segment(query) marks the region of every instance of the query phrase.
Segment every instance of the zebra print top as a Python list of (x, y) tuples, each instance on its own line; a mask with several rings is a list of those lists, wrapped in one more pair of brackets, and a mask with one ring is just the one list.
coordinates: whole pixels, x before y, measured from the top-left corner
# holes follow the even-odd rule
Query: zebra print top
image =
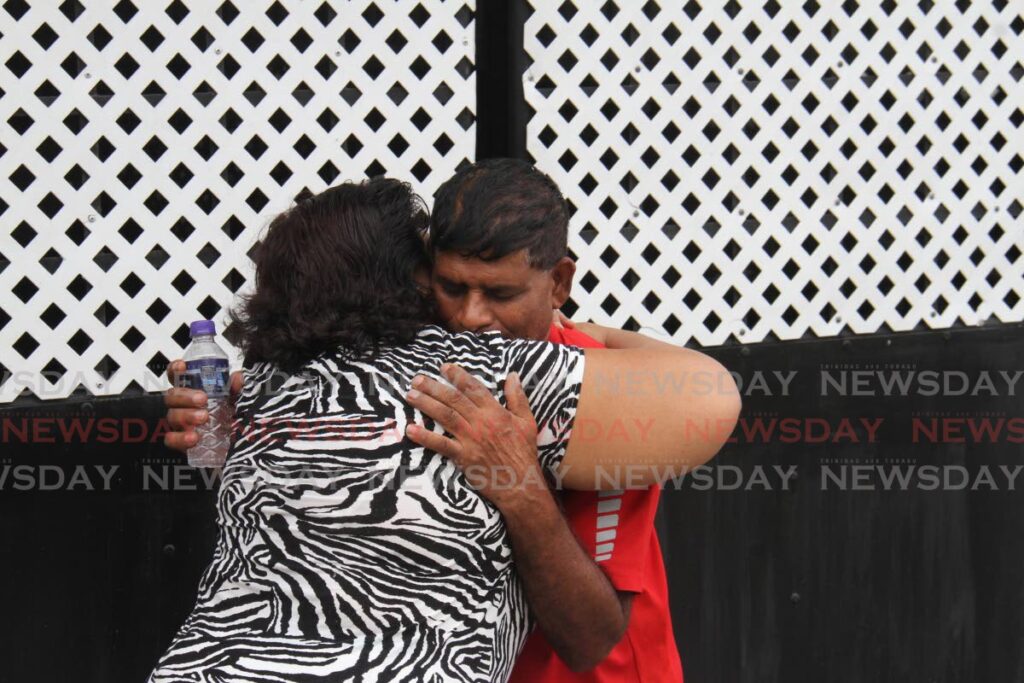
[(406, 346), (388, 348), (369, 361), (348, 360), (342, 350), (320, 356), (297, 373), (286, 376), (265, 364), (246, 367), (244, 389), (236, 408), (236, 437), (224, 468), (217, 503), (219, 534), (212, 561), (200, 581), (197, 603), (149, 679), (153, 683), (185, 681), (234, 682), (336, 681), (397, 682), (505, 681), (527, 633), (529, 618), (523, 592), (513, 568), (510, 547), (499, 512), (469, 486), (460, 471), (448, 460), (403, 438), (406, 425), (413, 421), (441, 431), (403, 401), (413, 376), (420, 373), (437, 378), (442, 362), (459, 363), (503, 399), (504, 377), (517, 370), (541, 430), (538, 447), (543, 467), (555, 469), (561, 462), (576, 409), (584, 363), (581, 349), (542, 342), (503, 339), (499, 334), (453, 334), (431, 325)]

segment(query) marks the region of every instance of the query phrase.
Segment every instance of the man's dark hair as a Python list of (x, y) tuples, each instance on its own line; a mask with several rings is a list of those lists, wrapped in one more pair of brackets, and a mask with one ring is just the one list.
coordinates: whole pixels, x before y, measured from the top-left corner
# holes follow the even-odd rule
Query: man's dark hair
[(429, 239), (430, 252), (444, 251), (489, 261), (498, 259), (525, 248), (530, 266), (540, 269), (549, 269), (567, 254), (568, 208), (556, 184), (546, 175), (527, 162), (515, 159), (502, 158), (485, 160), (463, 167), (435, 192)]
[(318, 355), (341, 346), (357, 356), (384, 346), (407, 344), (423, 326), (437, 321), (429, 291), (417, 286), (414, 276), (417, 268), (430, 268), (422, 236), (430, 219), (422, 202), (405, 183), (382, 177), (361, 183), (345, 183), (303, 199), (273, 220), (255, 254), (256, 288), (230, 315), (236, 330), (234, 339), (244, 352), (246, 363), (269, 362), (293, 372)]

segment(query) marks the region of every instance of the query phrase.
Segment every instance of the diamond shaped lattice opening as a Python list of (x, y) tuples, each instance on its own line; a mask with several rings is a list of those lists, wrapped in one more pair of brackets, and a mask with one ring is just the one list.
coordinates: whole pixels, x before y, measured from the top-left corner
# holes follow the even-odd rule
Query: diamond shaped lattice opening
[(573, 206), (570, 248), (578, 256), (580, 283), (571, 306), (579, 316), (621, 327), (629, 322), (707, 345), (831, 335), (1024, 319), (1024, 231), (1021, 227), (1024, 102), (1024, 13), (1019, 3), (846, 3), (581, 2), (546, 3), (534, 0), (523, 36), (530, 63), (522, 82), (530, 111), (527, 146), (539, 167), (555, 179)]
[(261, 229), (303, 189), (320, 190), (330, 184), (380, 173), (408, 180), (425, 198), (473, 153), (475, 98), (473, 1), (416, 0), (402, 11), (380, 0), (353, 0), (340, 12), (329, 3), (202, 3), (121, 1), (114, 3), (7, 3), (0, 5), (0, 66), (9, 78), (1, 90), (0, 215), (9, 229), (0, 267), (0, 352), (5, 370), (0, 387), (0, 402), (11, 401), (26, 390), (44, 398), (64, 398), (80, 384), (93, 393), (112, 394), (134, 385), (155, 391), (164, 388), (162, 359), (180, 357), (189, 321), (208, 315), (223, 326), (225, 310), (252, 280), (250, 250)]

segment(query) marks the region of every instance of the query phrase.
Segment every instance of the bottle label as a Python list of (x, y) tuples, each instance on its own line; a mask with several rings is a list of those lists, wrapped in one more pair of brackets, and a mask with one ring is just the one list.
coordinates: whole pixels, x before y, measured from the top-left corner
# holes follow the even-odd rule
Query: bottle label
[(227, 359), (210, 358), (186, 361), (186, 372), (180, 376), (180, 386), (187, 388), (201, 390), (211, 397), (223, 397), (228, 395), (229, 383), (229, 368)]

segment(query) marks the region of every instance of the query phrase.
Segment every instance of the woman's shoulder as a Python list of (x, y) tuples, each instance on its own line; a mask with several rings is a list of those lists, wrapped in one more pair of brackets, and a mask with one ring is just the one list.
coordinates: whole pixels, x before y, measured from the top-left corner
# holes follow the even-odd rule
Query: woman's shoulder
[(258, 363), (245, 368), (245, 383), (261, 384), (274, 380), (294, 384), (308, 384), (310, 378), (347, 372), (374, 371), (380, 368), (415, 366), (431, 367), (445, 362), (498, 365), (511, 349), (524, 342), (509, 339), (496, 332), (479, 333), (467, 332), (451, 332), (436, 324), (422, 327), (412, 339), (405, 343), (383, 346), (375, 353), (355, 356), (344, 346), (322, 353), (294, 372), (284, 372), (269, 363)]
[(411, 345), (433, 348), (443, 348), (451, 352), (455, 351), (480, 352), (491, 350), (509, 341), (497, 332), (478, 333), (470, 332), (455, 332), (449, 331), (438, 325), (429, 325), (420, 330)]

